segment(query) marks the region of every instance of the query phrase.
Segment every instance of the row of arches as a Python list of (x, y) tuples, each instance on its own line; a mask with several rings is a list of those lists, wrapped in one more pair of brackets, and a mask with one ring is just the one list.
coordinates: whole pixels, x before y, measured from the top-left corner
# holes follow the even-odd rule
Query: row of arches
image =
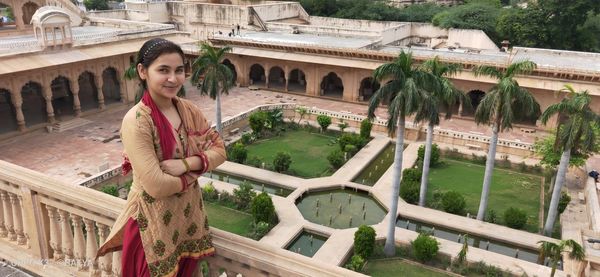
[[(0, 88), (0, 119), (0, 133), (5, 133), (57, 120), (62, 121), (78, 116), (82, 112), (98, 109), (103, 109), (105, 105), (109, 105), (122, 102), (122, 89), (116, 69), (109, 67), (104, 70), (97, 79), (93, 72), (85, 71), (78, 76), (76, 80), (72, 80), (65, 76), (57, 76), (49, 83), (49, 87), (45, 87), (37, 81), (30, 81), (24, 84), (19, 91), (11, 91), (6, 88)], [(13, 101), (20, 98), (21, 102)]]

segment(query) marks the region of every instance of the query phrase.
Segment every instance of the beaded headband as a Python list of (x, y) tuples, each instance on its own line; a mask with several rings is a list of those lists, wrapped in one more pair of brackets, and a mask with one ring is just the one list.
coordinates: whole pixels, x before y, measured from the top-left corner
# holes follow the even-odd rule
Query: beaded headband
[(162, 44), (170, 42), (167, 40), (162, 40), (157, 42), (156, 42), (149, 46), (145, 52), (144, 51), (143, 57), (144, 57), (156, 46)]

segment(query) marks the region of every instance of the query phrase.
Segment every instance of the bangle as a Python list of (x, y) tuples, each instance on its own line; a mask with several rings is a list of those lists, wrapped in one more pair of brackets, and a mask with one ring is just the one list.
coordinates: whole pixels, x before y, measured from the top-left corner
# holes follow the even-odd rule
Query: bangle
[(185, 158), (183, 159), (181, 159), (186, 169), (186, 173), (190, 172), (191, 170), (191, 169), (188, 163)]

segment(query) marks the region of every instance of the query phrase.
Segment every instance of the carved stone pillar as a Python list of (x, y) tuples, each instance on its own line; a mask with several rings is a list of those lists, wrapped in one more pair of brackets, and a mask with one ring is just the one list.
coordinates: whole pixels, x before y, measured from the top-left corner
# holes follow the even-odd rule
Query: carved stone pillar
[(74, 235), (74, 239), (73, 243), (74, 245), (73, 254), (75, 258), (78, 270), (82, 271), (85, 267), (85, 243), (82, 227), (83, 228), (82, 219), (79, 215), (71, 214), (71, 218), (73, 226)]
[(52, 93), (48, 86), (44, 85), (42, 88), (42, 93), (46, 102), (46, 109), (49, 123), (54, 123), (55, 121), (55, 117), (53, 108), (52, 103)]
[[(19, 6), (18, 4), (12, 7), (15, 7), (12, 9), (13, 11), (14, 16), (17, 30), (23, 30), (26, 23), (24, 23), (23, 18), (22, 7), (17, 7)], [(14, 2), (17, 3), (19, 2)]]
[(81, 105), (79, 97), (79, 92), (80, 88), (79, 87), (79, 83), (77, 78), (72, 78), (75, 80), (73, 81), (69, 81), (69, 83), (71, 87), (71, 91), (73, 95), (73, 109), (76, 117), (79, 117), (81, 113)]
[(11, 98), (13, 106), (15, 107), (16, 117), (18, 128), (19, 131), (22, 132), (26, 130), (25, 120), (22, 108), (23, 101), (20, 92), (14, 92), (12, 93)]
[(96, 239), (95, 222), (89, 219), (84, 219), (85, 226), (86, 230), (86, 254), (85, 258), (84, 267), (87, 267), (90, 273), (90, 276), (97, 276), (99, 272), (97, 262), (95, 258), (98, 249), (98, 245)]
[(95, 77), (97, 85), (97, 91), (99, 107), (100, 110), (104, 110), (105, 108), (104, 98), (103, 91), (103, 83), (102, 72), (98, 73), (100, 74), (96, 74), (96, 77)]
[(71, 230), (70, 217), (68, 212), (63, 210), (58, 210), (60, 215), (61, 221), (61, 232), (62, 251), (66, 260), (74, 260), (73, 245), (73, 235)]
[(15, 229), (17, 244), (19, 245), (23, 245), (26, 243), (26, 239), (24, 234), (23, 225), (22, 215), (21, 211), (21, 207), (19, 199), (16, 194), (9, 193), (9, 196), (12, 208), (13, 217), (14, 231)]
[(120, 93), (121, 103), (127, 103), (126, 85), (126, 84), (123, 78), (121, 78), (123, 77), (119, 78), (119, 87)]
[[(112, 253), (108, 253), (103, 256), (99, 258), (99, 268), (101, 271), (101, 275), (104, 276), (111, 276), (112, 274)], [(98, 223), (96, 223), (97, 225), (99, 236), (99, 241), (100, 245), (104, 244), (110, 232), (108, 226)]]
[(59, 215), (56, 208), (48, 206), (46, 206), (48, 212), (50, 228), (50, 246), (53, 251), (53, 259), (56, 261), (62, 259), (63, 256), (62, 251), (62, 246), (61, 241), (59, 219), (60, 221)]
[(7, 235), (10, 241), (15, 241), (17, 236), (14, 230), (14, 225), (13, 220), (12, 209), (9, 196), (7, 192), (1, 190), (0, 194), (0, 198), (2, 202), (4, 216), (5, 224), (8, 233)]

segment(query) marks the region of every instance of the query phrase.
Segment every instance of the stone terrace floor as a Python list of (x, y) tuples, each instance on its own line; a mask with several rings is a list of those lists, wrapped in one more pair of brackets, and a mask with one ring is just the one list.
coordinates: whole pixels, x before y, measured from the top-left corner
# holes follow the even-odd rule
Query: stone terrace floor
[[(130, 106), (118, 106), (108, 107), (106, 111), (86, 116), (92, 123), (62, 132), (47, 133), (44, 129), (0, 141), (0, 159), (58, 178), (70, 183), (76, 184), (90, 176), (99, 173), (99, 167), (107, 165), (111, 167), (120, 165), (122, 160), (121, 156), (122, 146), (118, 137), (122, 118)], [(344, 111), (362, 115), (367, 115), (367, 105), (305, 96), (298, 94), (282, 93), (263, 90), (251, 91), (246, 88), (234, 88), (229, 95), (222, 97), (222, 116), (224, 120), (261, 104), (284, 103), (296, 103), (311, 107), (340, 112)], [(478, 126), (470, 119), (463, 119), (455, 118), (449, 121), (442, 121), (441, 128), (478, 134), (491, 135), (491, 130), (486, 126)], [(187, 98), (197, 103), (209, 120), (215, 120), (215, 106), (213, 100), (206, 96), (200, 96), (196, 88), (186, 83)], [(523, 142), (532, 143), (537, 135), (541, 137), (542, 133), (527, 134), (520, 132), (518, 127), (511, 132), (501, 133), (500, 138), (513, 140), (517, 139)], [(386, 111), (380, 108), (375, 112), (378, 117), (386, 118)]]

